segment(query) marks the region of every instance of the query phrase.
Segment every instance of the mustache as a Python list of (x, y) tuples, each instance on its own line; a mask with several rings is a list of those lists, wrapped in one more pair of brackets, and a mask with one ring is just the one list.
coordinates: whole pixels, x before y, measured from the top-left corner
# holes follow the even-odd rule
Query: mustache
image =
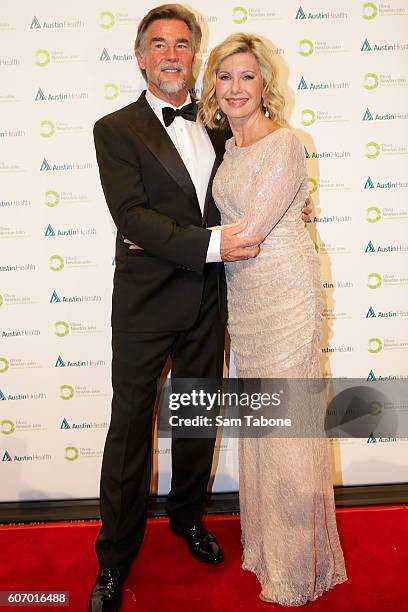
[(163, 71), (169, 69), (175, 69), (179, 71), (180, 72), (184, 72), (184, 65), (179, 62), (164, 62), (160, 67), (160, 71)]

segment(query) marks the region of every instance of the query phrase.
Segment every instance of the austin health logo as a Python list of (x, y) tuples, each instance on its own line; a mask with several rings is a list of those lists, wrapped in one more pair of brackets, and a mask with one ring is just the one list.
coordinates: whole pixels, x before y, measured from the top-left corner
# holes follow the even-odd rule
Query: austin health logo
[(44, 235), (48, 237), (49, 236), (54, 236), (56, 235), (54, 230), (51, 225), (50, 223), (47, 227), (47, 228)]
[(43, 92), (41, 88), (39, 88), (35, 97), (35, 101), (45, 101), (46, 99), (46, 97)]
[(361, 51), (372, 51), (372, 48), (367, 38), (366, 38), (363, 43), (362, 48), (361, 46)]
[(0, 401), (6, 401), (6, 398), (1, 389), (0, 390)]
[(41, 26), (39, 21), (36, 16), (34, 16), (31, 23), (30, 28), (31, 29), (41, 29), (42, 26)]
[(110, 56), (106, 49), (107, 48), (104, 48), (101, 53), (99, 60), (100, 61), (111, 61), (111, 57)]
[(376, 314), (372, 306), (370, 306), (367, 312), (366, 317), (367, 318), (376, 318)]
[(367, 440), (367, 443), (377, 443), (377, 440), (373, 433), (374, 432), (371, 432)]
[(302, 7), (303, 6), (300, 6), (297, 12), (295, 19), (306, 19), (306, 16)]
[(299, 82), (297, 89), (300, 90), (305, 90), (309, 89), (307, 84), (304, 78), (302, 76), (301, 79)]
[(368, 177), (366, 182), (364, 186), (364, 189), (375, 189), (374, 183), (373, 182), (371, 178), (372, 177)]
[(245, 23), (248, 19), (249, 13), (248, 15), (248, 11), (245, 7), (239, 6), (237, 6), (232, 9), (233, 16), (232, 21), (237, 24), (241, 24)]
[(71, 429), (71, 428), (66, 418), (64, 418), (61, 424), (60, 429), (66, 429), (64, 430)]
[(371, 240), (370, 240), (367, 245), (365, 251), (365, 253), (372, 253), (376, 252), (375, 246), (373, 244)]
[(370, 381), (376, 381), (377, 379), (377, 378), (374, 373), (371, 369), (367, 377), (367, 382)]
[(59, 356), (55, 364), (55, 367), (66, 367), (66, 365), (64, 361), (61, 356)]
[(52, 294), (50, 299), (50, 303), (60, 303), (61, 301), (61, 300), (55, 290), (54, 290)]
[(2, 460), (3, 461), (11, 462), (12, 460), (12, 458), (6, 449), (3, 455)]
[(366, 20), (370, 20), (374, 19), (377, 15), (378, 13), (378, 9), (376, 4), (371, 2), (367, 2), (362, 5), (362, 18)]
[(363, 116), (363, 121), (372, 121), (373, 119), (373, 117), (369, 109), (370, 108), (367, 108)]
[(44, 158), (40, 167), (40, 171), (51, 171), (51, 168), (46, 158)]

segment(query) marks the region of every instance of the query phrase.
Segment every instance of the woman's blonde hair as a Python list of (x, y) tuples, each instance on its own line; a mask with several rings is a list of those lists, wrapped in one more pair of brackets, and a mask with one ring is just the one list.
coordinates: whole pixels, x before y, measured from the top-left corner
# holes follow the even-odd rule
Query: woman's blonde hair
[[(203, 85), (199, 111), (200, 116), (205, 125), (211, 128), (226, 128), (228, 124), (227, 116), (220, 112), (216, 97), (216, 82), (218, 69), (222, 61), (232, 55), (239, 53), (251, 53), (258, 62), (264, 86), (262, 98), (263, 104), (269, 112), (269, 116), (278, 123), (284, 122), (283, 112), (285, 101), (277, 86), (277, 70), (271, 58), (271, 52), (259, 36), (249, 33), (236, 33), (231, 35), (213, 49), (209, 56), (203, 80)], [(221, 119), (215, 118), (219, 112)]]

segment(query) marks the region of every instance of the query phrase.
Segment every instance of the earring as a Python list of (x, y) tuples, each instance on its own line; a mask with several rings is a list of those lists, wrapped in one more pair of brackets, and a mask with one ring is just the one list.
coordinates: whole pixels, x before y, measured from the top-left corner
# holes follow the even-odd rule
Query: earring
[(221, 114), (219, 110), (218, 110), (215, 115), (215, 117), (216, 121), (220, 121), (221, 119)]
[(268, 118), (270, 117), (270, 114), (266, 105), (263, 99), (262, 100), (262, 106), (265, 117)]

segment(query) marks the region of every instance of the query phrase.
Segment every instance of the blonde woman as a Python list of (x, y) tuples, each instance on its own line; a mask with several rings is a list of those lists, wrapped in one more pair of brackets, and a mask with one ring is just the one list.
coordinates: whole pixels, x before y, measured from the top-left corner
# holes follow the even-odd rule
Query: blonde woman
[[(291, 130), (284, 126), (283, 114), (284, 100), (277, 87), (277, 76), (268, 48), (258, 36), (243, 33), (230, 36), (211, 52), (204, 77), (200, 114), (207, 127), (231, 128), (233, 137), (227, 141), (224, 158), (214, 180), (213, 194), (224, 224), (247, 220), (246, 234), (264, 237), (258, 258), (226, 265), (228, 292), (228, 324), (238, 377), (312, 378), (320, 376), (318, 347), (323, 307), (318, 256), (299, 214), (308, 192), (303, 146)], [(337, 532), (328, 443), (326, 439), (283, 439), (261, 437), (240, 439), (240, 501), (244, 568), (255, 572), (261, 584), (260, 599), (288, 606), (298, 606), (314, 600), (325, 591), (346, 580), (343, 556)]]

